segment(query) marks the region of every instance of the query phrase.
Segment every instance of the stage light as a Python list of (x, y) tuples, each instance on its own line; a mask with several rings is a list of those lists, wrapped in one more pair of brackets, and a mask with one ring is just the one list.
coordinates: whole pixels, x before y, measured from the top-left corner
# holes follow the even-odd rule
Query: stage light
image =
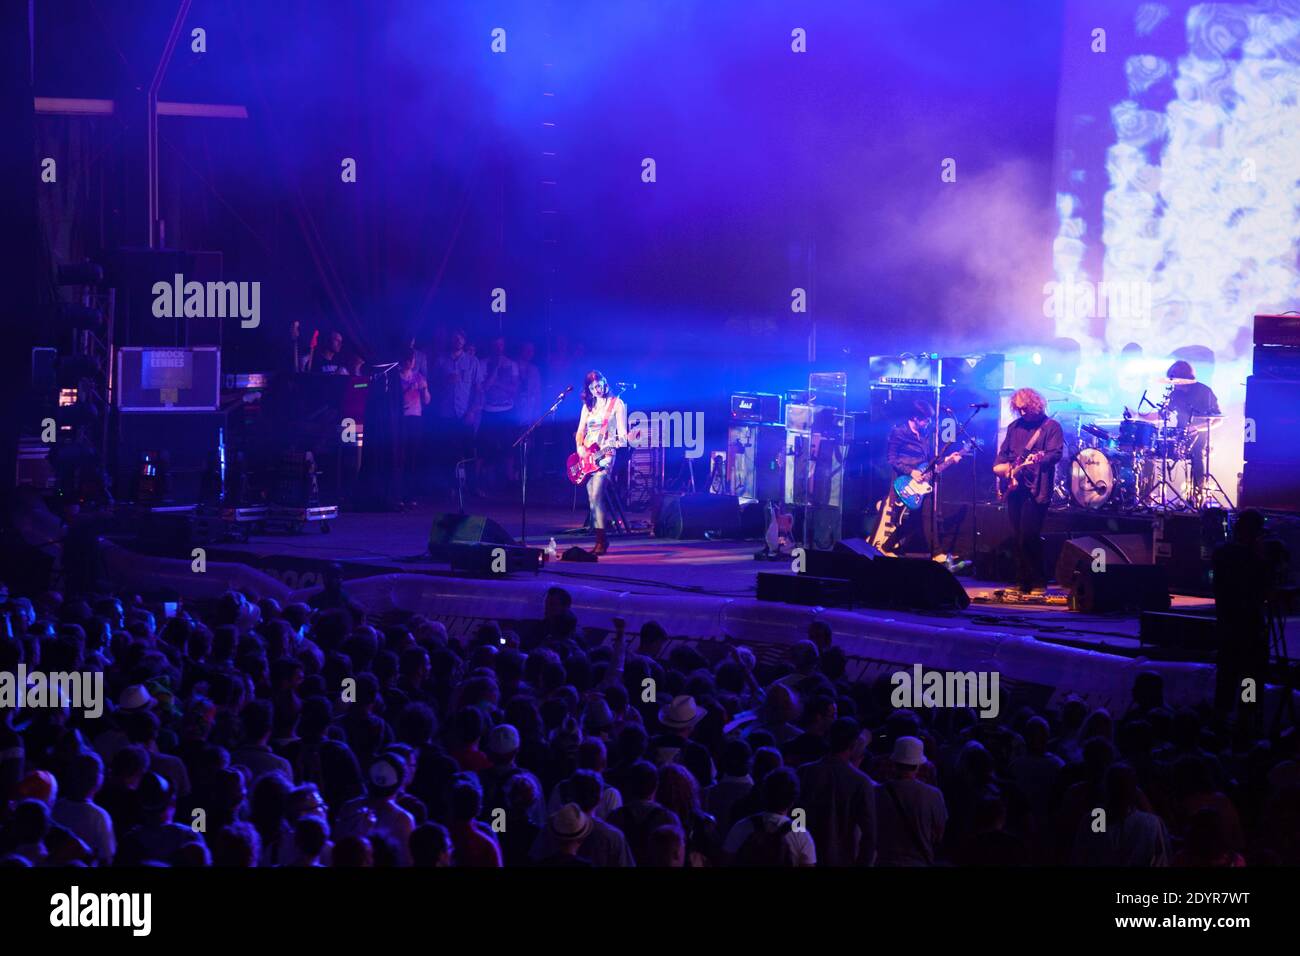
[(1042, 366), (1042, 356), (1040, 352), (1036, 352), (1031, 355), (1031, 360), (1034, 365)]

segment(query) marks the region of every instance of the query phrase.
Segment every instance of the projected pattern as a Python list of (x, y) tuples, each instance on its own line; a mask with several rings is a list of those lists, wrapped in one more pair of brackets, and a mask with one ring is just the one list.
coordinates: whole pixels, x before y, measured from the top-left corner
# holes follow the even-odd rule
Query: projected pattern
[[(1102, 396), (1129, 374), (1136, 381), (1158, 372), (1171, 352), (1194, 345), (1214, 352), (1219, 397), (1239, 415), (1249, 365), (1251, 320), (1255, 312), (1293, 309), (1300, 298), (1300, 225), (1300, 0), (1272, 0), (1250, 4), (1199, 4), (1186, 9), (1184, 53), (1168, 57), (1152, 52), (1133, 53), (1122, 61), (1128, 97), (1109, 108), (1113, 139), (1105, 153), (1106, 191), (1101, 198), (1102, 278), (1107, 287), (1149, 282), (1150, 314), (1119, 310), (1068, 310), (1057, 318), (1057, 334), (1075, 339), (1094, 357), (1092, 380), (1078, 383), (1089, 393)], [(1053, 264), (1060, 283), (1087, 281), (1087, 237), (1098, 225), (1087, 221), (1086, 192), (1096, 170), (1065, 169), (1066, 185), (1057, 197), (1059, 224)], [(1134, 15), (1133, 26), (1139, 45), (1181, 46), (1170, 4), (1143, 4)], [(1130, 342), (1142, 346), (1142, 370), (1124, 369), (1116, 356)]]

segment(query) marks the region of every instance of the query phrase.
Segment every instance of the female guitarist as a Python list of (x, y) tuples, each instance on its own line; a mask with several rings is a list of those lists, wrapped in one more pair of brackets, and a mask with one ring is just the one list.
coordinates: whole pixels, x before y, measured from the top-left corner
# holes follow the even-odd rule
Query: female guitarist
[(599, 371), (591, 370), (586, 374), (582, 393), (583, 407), (575, 436), (577, 452), (570, 459), (570, 478), (579, 483), (585, 478), (596, 537), (594, 553), (599, 555), (608, 552), (607, 525), (604, 491), (615, 461), (615, 449), (627, 446), (627, 409), (622, 399), (610, 394), (608, 381)]
[(1063, 432), (1059, 423), (1046, 416), (1046, 404), (1042, 395), (1030, 388), (1021, 388), (1012, 395), (1009, 405), (1018, 418), (1009, 425), (997, 455), (993, 471), (1006, 485), (1003, 495), (1012, 529), (1016, 555), (1018, 584), (1022, 593), (1041, 591), (1046, 582), (1042, 548), (1041, 528), (1049, 505), (1056, 465), (1061, 460), (1064, 446)]

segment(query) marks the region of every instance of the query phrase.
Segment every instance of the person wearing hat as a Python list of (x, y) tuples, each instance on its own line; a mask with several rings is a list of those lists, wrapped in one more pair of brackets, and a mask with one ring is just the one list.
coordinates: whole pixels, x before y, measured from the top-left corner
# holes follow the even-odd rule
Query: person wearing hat
[(477, 771), (483, 795), (483, 809), (489, 815), (498, 808), (505, 810), (508, 806), (507, 793), (513, 778), (523, 775), (531, 780), (536, 797), (528, 807), (527, 818), (531, 824), (540, 828), (545, 826), (547, 817), (542, 795), (544, 791), (540, 780), (529, 771), (516, 765), (521, 744), (519, 731), (513, 725), (504, 723), (493, 726), (485, 736), (485, 749), (492, 766)]
[(554, 853), (539, 861), (540, 866), (568, 866), (589, 867), (593, 865), (590, 859), (580, 854), (580, 849), (593, 831), (593, 822), (577, 803), (568, 803), (549, 818), (547, 829), (548, 833), (556, 848)]
[(173, 822), (176, 803), (175, 790), (165, 777), (157, 773), (149, 772), (142, 777), (137, 792), (143, 822), (128, 832), (122, 839), (114, 861), (115, 865), (139, 865), (152, 861), (168, 863), (181, 848), (193, 843), (204, 844), (203, 836), (188, 826)]
[(896, 739), (891, 757), (893, 776), (876, 790), (876, 815), (878, 823), (878, 851), (877, 864), (881, 866), (934, 866), (947, 822), (947, 808), (941, 791), (917, 779), (918, 772), (926, 760), (923, 742), (916, 737), (902, 736)]
[[(597, 811), (606, 791), (610, 789), (606, 786), (598, 773), (592, 770), (578, 770), (571, 777), (557, 785), (557, 792), (562, 790), (569, 799), (558, 806), (551, 814), (552, 818), (569, 803), (576, 804), (591, 820), (591, 833), (579, 849), (579, 855), (590, 860), (594, 867), (629, 867), (635, 865), (626, 837), (622, 832), (599, 817)], [(530, 859), (539, 862), (553, 855), (558, 849), (549, 826), (539, 834), (530, 851)]]
[(709, 711), (698, 704), (692, 695), (678, 695), (660, 709), (657, 717), (664, 732), (656, 736), (650, 741), (649, 754), (659, 767), (675, 762), (684, 765), (695, 777), (700, 788), (712, 786), (715, 778), (715, 769), (709, 750), (689, 737)]
[(367, 771), (368, 806), (374, 817), (374, 824), (370, 836), (384, 836), (395, 846), (399, 866), (412, 866), (408, 840), (416, 825), (414, 817), (396, 801), (405, 781), (407, 769), (405, 761), (396, 753), (383, 750), (370, 764)]
[(124, 688), (118, 696), (116, 709), (106, 722), (106, 728), (97, 734), (93, 741), (93, 746), (106, 765), (110, 765), (117, 752), (131, 743), (126, 727), (126, 722), (132, 714), (150, 712), (156, 703), (148, 688), (141, 684), (134, 684)]

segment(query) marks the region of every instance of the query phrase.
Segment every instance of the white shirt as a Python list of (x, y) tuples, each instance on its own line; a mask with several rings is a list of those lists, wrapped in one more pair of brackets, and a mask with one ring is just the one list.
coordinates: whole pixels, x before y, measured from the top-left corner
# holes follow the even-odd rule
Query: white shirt
[(89, 800), (77, 801), (60, 798), (55, 802), (51, 814), (55, 821), (70, 830), (86, 843), (94, 851), (97, 861), (102, 865), (109, 865), (116, 852), (116, 842), (111, 818), (105, 810)]

